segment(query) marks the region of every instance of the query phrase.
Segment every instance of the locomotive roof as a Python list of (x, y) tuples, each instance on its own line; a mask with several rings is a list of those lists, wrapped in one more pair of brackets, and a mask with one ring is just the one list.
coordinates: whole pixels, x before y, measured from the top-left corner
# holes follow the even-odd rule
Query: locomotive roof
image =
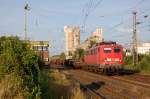
[(98, 43), (94, 46), (92, 47), (96, 47), (100, 45), (106, 45), (117, 44), (116, 42), (109, 41), (106, 41)]
[(109, 41), (106, 41), (98, 43), (94, 46), (93, 46), (90, 48), (88, 50), (99, 47), (101, 45), (116, 45), (121, 46), (121, 45), (116, 43), (116, 42)]
[(104, 41), (106, 42), (100, 42), (99, 45), (110, 44), (116, 44), (116, 42), (108, 41)]

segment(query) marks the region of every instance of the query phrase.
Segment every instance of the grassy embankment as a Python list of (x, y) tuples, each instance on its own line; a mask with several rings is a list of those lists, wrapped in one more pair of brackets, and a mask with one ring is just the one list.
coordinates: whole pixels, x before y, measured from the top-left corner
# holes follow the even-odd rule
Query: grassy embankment
[(63, 99), (67, 98), (72, 99), (84, 99), (83, 96), (82, 92), (80, 91), (79, 87), (70, 87), (70, 81), (69, 81), (62, 75), (54, 73), (47, 74), (43, 68), (43, 64), (41, 60), (36, 54), (36, 53), (29, 48), (29, 44), (28, 44), (23, 41), (19, 40), (19, 38), (15, 37), (0, 37), (0, 99), (60, 99), (60, 97), (63, 97)]
[[(83, 93), (80, 89), (80, 85), (77, 83), (73, 81), (68, 79), (65, 75), (61, 73), (56, 70), (49, 70), (51, 71), (46, 71), (47, 73), (47, 77), (45, 78), (49, 77), (50, 78), (46, 80), (46, 79), (42, 81), (46, 81), (45, 80), (47, 81), (42, 83), (49, 83), (45, 85), (48, 85), (48, 89), (49, 89), (45, 96), (49, 95), (47, 96), (51, 98), (44, 97), (43, 99), (85, 99), (85, 97)], [(45, 88), (46, 90), (46, 87)]]

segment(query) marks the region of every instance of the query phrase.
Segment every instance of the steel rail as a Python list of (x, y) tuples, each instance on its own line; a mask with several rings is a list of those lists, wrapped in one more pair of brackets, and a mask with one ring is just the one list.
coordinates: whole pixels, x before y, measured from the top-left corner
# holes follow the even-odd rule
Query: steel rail
[(129, 83), (138, 85), (142, 87), (149, 88), (150, 88), (150, 84), (143, 83), (138, 81), (125, 79), (126, 78), (116, 77), (115, 76), (111, 78), (115, 79)]
[(100, 93), (96, 92), (96, 91), (89, 88), (78, 80), (72, 77), (70, 76), (72, 75), (68, 75), (60, 70), (60, 72), (67, 76), (68, 78), (80, 84), (81, 87), (82, 85), (82, 88), (87, 89), (85, 90), (92, 94), (92, 96), (96, 97), (93, 99), (97, 98), (95, 99), (100, 99), (98, 98), (102, 99), (106, 99), (106, 97)]

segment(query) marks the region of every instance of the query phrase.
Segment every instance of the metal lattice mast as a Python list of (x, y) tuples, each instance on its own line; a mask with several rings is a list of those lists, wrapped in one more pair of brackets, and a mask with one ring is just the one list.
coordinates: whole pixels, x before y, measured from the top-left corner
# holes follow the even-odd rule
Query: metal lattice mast
[(25, 23), (24, 32), (25, 36), (24, 39), (27, 40), (27, 13), (30, 9), (27, 3), (26, 3), (24, 8), (25, 14)]
[(133, 65), (136, 66), (137, 66), (138, 62), (138, 58), (137, 45), (138, 45), (137, 42), (137, 12), (133, 12), (133, 45), (132, 49), (133, 59)]

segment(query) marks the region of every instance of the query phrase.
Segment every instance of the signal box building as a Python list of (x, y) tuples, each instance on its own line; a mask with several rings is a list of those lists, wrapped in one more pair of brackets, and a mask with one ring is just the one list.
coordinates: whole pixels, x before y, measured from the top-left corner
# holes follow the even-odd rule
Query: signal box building
[(49, 61), (49, 50), (48, 52), (49, 45), (49, 41), (30, 41), (31, 49), (34, 49), (32, 50), (37, 51), (35, 52), (39, 55), (46, 65), (48, 65)]

